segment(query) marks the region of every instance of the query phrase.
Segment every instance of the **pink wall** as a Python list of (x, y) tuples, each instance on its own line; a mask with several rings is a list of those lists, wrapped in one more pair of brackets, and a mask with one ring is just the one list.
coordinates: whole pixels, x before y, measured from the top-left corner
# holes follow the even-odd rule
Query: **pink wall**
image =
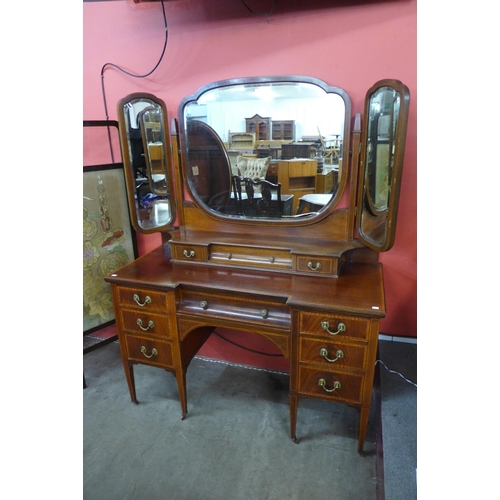
[[(142, 91), (153, 93), (165, 101), (171, 117), (176, 116), (180, 100), (206, 83), (227, 78), (279, 74), (299, 74), (313, 76), (346, 90), (352, 101), (352, 113), (363, 112), (364, 97), (368, 88), (379, 79), (392, 78), (402, 80), (411, 90), (411, 102), (396, 240), (393, 250), (381, 255), (385, 273), (387, 316), (381, 323), (381, 332), (389, 335), (417, 337), (416, 191), (417, 157), (416, 21), (417, 0), (372, 1), (296, 0), (278, 1), (275, 11), (269, 18), (251, 15), (239, 0), (165, 0), (169, 38), (165, 57), (155, 72), (146, 79), (131, 78), (114, 69), (107, 69), (104, 73), (109, 119), (116, 119), (116, 102), (128, 93)], [(135, 4), (130, 0), (106, 2), (87, 2), (83, 4), (83, 48), (84, 80), (83, 119), (90, 120), (105, 119), (100, 76), (102, 65), (110, 62), (137, 74), (147, 73), (156, 65), (165, 41), (161, 2)], [(140, 237), (139, 248), (142, 254), (160, 244), (160, 236)], [(268, 0), (253, 0), (247, 3), (259, 12), (267, 11), (272, 2)]]

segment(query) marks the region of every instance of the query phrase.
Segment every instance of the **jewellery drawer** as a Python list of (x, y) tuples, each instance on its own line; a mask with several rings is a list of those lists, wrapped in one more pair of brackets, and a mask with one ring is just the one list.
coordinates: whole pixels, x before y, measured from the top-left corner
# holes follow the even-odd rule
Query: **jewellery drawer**
[(331, 315), (318, 313), (300, 312), (300, 333), (326, 336), (330, 338), (337, 336), (340, 338), (347, 338), (366, 339), (369, 325), (369, 320), (354, 317)]
[(351, 402), (360, 402), (363, 379), (362, 375), (351, 374), (336, 372), (332, 372), (324, 370), (300, 366), (299, 369), (299, 392), (308, 395), (325, 398), (329, 398)]
[(172, 348), (170, 343), (147, 339), (130, 335), (125, 335), (129, 359), (148, 364), (164, 366), (173, 366)]
[(164, 293), (146, 290), (126, 288), (119, 288), (118, 290), (120, 306), (121, 305), (145, 308), (143, 310), (167, 310), (166, 294)]
[(298, 255), (296, 262), (297, 271), (302, 272), (306, 272), (312, 274), (325, 275), (338, 276), (339, 272), (339, 259), (332, 257), (326, 257), (304, 256)]
[(135, 332), (150, 335), (167, 337), (171, 336), (169, 331), (168, 322), (168, 316), (165, 314), (157, 314), (134, 310), (122, 309), (121, 313), (123, 328), (126, 331)]
[(346, 368), (362, 370), (365, 365), (366, 348), (362, 345), (326, 341), (301, 337), (299, 345), (299, 361), (324, 365), (325, 369)]
[(265, 267), (271, 269), (287, 270), (292, 269), (292, 258), (289, 250), (260, 248), (231, 245), (219, 245), (215, 244), (211, 246), (209, 260), (215, 263), (219, 263), (244, 266), (253, 266)]
[(264, 326), (289, 330), (290, 326), (291, 316), (289, 308), (283, 303), (259, 301), (251, 297), (245, 297), (229, 296), (182, 290), (180, 304), (178, 308), (178, 313), (188, 314), (213, 319), (234, 320), (240, 323), (243, 321)]
[(171, 242), (172, 255), (172, 259), (176, 260), (196, 262), (206, 262), (207, 258), (207, 247), (200, 245), (182, 244), (178, 244)]

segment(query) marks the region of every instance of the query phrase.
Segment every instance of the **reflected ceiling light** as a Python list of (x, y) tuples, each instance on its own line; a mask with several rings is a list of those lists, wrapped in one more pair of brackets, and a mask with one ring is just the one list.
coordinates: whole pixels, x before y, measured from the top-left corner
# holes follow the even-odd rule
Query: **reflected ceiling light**
[(254, 91), (257, 96), (261, 99), (265, 101), (272, 101), (275, 96), (275, 94), (272, 89), (272, 88), (268, 86), (262, 87), (256, 87)]

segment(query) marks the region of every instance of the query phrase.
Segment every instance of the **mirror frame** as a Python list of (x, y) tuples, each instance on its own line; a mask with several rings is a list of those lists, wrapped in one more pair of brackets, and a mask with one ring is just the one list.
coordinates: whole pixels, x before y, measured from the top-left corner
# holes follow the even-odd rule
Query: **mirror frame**
[[(173, 227), (176, 219), (174, 188), (172, 169), (170, 136), (167, 110), (164, 102), (153, 94), (145, 93), (132, 93), (119, 100), (117, 104), (117, 111), (119, 127), (122, 156), (124, 167), (127, 190), (127, 196), (130, 214), (132, 223), (136, 231), (146, 234), (162, 231)], [(160, 106), (163, 118), (162, 122), (164, 133), (164, 146), (165, 172), (168, 194), (161, 196), (169, 196), (171, 217), (168, 223), (148, 228), (143, 228), (140, 224), (136, 206), (135, 195), (136, 189), (135, 184), (135, 180), (131, 163), (129, 144), (124, 108), (124, 104), (137, 99), (147, 99)], [(148, 183), (152, 187), (152, 180), (149, 176), (151, 172), (149, 158), (146, 161), (148, 176)], [(142, 139), (144, 144), (146, 140), (144, 133), (142, 122), (140, 126)]]
[[(328, 85), (323, 81), (313, 77), (294, 75), (279, 75), (275, 76), (247, 77), (223, 80), (210, 83), (200, 88), (194, 93), (184, 98), (180, 103), (178, 110), (182, 164), (182, 177), (190, 197), (194, 204), (204, 213), (208, 216), (222, 222), (232, 224), (261, 225), (301, 226), (313, 224), (328, 217), (334, 212), (343, 196), (347, 185), (350, 169), (350, 148), (351, 102), (349, 95), (341, 88)], [(220, 88), (239, 85), (268, 84), (279, 83), (303, 83), (316, 85), (328, 94), (337, 94), (343, 99), (345, 107), (344, 114), (343, 139), (343, 153), (342, 172), (339, 172), (339, 187), (327, 206), (321, 211), (308, 217), (300, 216), (280, 219), (266, 218), (245, 218), (241, 217), (235, 218), (211, 210), (199, 200), (191, 185), (187, 171), (188, 164), (187, 160), (186, 141), (187, 127), (184, 112), (187, 105), (198, 100), (206, 92)]]
[[(410, 99), (410, 93), (408, 87), (398, 80), (385, 79), (377, 82), (366, 93), (364, 112), (364, 120), (362, 134), (362, 142), (361, 159), (359, 173), (357, 202), (358, 212), (356, 225), (360, 240), (368, 247), (380, 253), (389, 250), (394, 244), (402, 174), (405, 148)], [(368, 151), (368, 137), (371, 99), (374, 94), (383, 87), (389, 87), (400, 94), (400, 103), (397, 127), (393, 141), (394, 147), (394, 160), (391, 175), (387, 207), (382, 210), (376, 210), (369, 205), (368, 182), (368, 170), (366, 162)], [(363, 230), (363, 217), (371, 217), (376, 228), (383, 228), (385, 234), (384, 238), (377, 240), (370, 236), (369, 232)]]

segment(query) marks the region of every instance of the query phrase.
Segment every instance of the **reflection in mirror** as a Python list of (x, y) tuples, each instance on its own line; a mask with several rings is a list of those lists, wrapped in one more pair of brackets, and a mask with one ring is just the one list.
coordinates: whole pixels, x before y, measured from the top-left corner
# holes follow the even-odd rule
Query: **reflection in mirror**
[(193, 191), (197, 193), (199, 199), (209, 208), (218, 212), (225, 212), (230, 199), (231, 187), (231, 173), (228, 158), (224, 147), (215, 131), (207, 124), (198, 120), (191, 120), (187, 125), (188, 136), (187, 163), (188, 179)]
[[(314, 206), (314, 210), (321, 211), (334, 199), (338, 202), (346, 185), (347, 168), (342, 168), (343, 154), (349, 140), (345, 131), (350, 111), (350, 101), (346, 93), (311, 77), (289, 77), (228, 80), (208, 85), (181, 102), (179, 116), (183, 116), (185, 162), (189, 188), (195, 201), (205, 209), (227, 218), (250, 219), (272, 217), (293, 220), (316, 215), (313, 210), (296, 215), (302, 196), (321, 194), (327, 198), (324, 204)], [(268, 200), (273, 210), (254, 210), (249, 202), (258, 203), (262, 196), (260, 184), (255, 185), (255, 181), (265, 181), (280, 186), (280, 198), (273, 189)], [(247, 187), (253, 192), (247, 193)]]
[(136, 229), (145, 231), (156, 230), (169, 226), (173, 220), (172, 205), (170, 200), (166, 142), (168, 136), (166, 111), (162, 102), (153, 96), (134, 94), (121, 100), (118, 104), (118, 110), (123, 153), (129, 196), (129, 203)]
[(372, 87), (368, 93), (365, 105), (365, 115), (366, 119), (364, 129), (365, 141), (363, 157), (364, 174), (362, 169), (359, 175), (364, 175), (363, 182), (361, 205), (360, 233), (363, 239), (374, 249), (381, 251), (387, 250), (393, 245), (401, 176), (402, 171), (409, 103), (409, 93), (407, 87), (400, 82), (391, 80), (384, 80)]
[(165, 171), (164, 142), (164, 133), (162, 127), (162, 116), (161, 109), (153, 107), (147, 107), (139, 113), (139, 120), (141, 132), (144, 144), (143, 149), (146, 165), (149, 184), (152, 193), (159, 197), (168, 195)]
[(368, 121), (366, 173), (367, 177), (366, 188), (366, 201), (372, 214), (376, 215), (387, 210), (394, 158), (395, 146), (394, 140), (397, 128), (400, 103), (400, 94), (391, 87), (382, 87), (373, 94), (371, 99)]

